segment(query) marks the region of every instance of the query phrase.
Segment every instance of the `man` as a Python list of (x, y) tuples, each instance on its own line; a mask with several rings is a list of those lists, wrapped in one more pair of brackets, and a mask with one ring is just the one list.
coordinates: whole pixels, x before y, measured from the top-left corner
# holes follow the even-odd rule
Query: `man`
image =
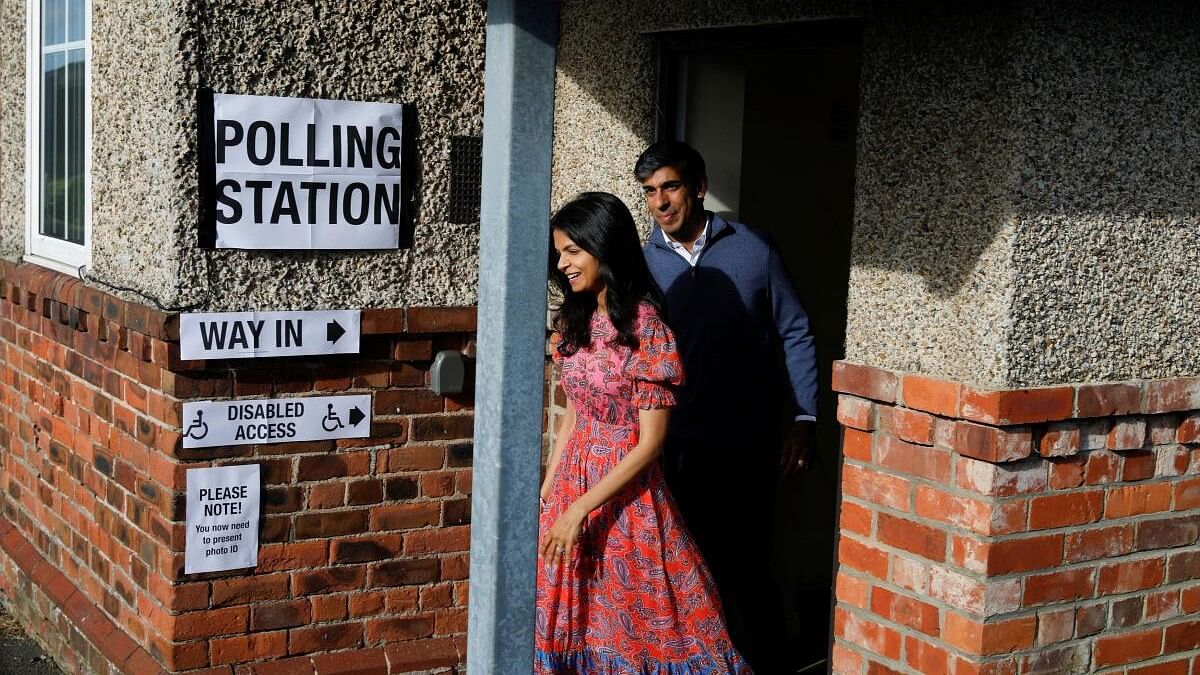
[(780, 255), (765, 234), (740, 223), (730, 222), (702, 207), (708, 185), (704, 160), (695, 149), (677, 140), (653, 143), (637, 160), (634, 170), (656, 224), (644, 249), (649, 268), (667, 297), (667, 322), (675, 333), (684, 366), (686, 379), (672, 416), (663, 458), (667, 480), (686, 522), (710, 565), (720, 589), (732, 639), (758, 673), (787, 672), (783, 606), (769, 567), (775, 487), (780, 469), (789, 477), (805, 468), (813, 441), (817, 398), (817, 361), (808, 319)]

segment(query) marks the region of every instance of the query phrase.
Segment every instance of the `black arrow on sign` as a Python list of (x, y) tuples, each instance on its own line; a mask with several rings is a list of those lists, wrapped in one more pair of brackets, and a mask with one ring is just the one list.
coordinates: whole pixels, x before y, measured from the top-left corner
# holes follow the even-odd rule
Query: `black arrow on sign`
[(349, 411), (349, 421), (352, 426), (358, 426), (356, 425), (366, 418), (364, 413), (356, 406)]
[(327, 325), (327, 341), (335, 344), (339, 338), (347, 331), (335, 320), (331, 320)]

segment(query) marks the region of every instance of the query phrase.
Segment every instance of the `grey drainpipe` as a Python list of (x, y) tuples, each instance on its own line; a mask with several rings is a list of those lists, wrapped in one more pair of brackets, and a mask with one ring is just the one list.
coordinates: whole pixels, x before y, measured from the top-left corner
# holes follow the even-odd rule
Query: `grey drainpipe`
[(553, 0), (488, 0), (487, 9), (478, 329), (478, 358), (474, 444), (468, 643), (468, 670), (472, 675), (529, 673), (532, 667), (537, 524), (542, 428), (544, 347), (555, 53), (558, 33), (558, 3)]

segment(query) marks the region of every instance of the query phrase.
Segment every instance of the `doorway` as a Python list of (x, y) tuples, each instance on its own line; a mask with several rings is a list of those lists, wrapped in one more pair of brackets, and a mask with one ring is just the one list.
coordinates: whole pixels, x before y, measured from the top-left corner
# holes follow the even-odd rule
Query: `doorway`
[(786, 632), (797, 672), (823, 672), (830, 643), (841, 432), (836, 420), (836, 396), (829, 387), (832, 362), (844, 356), (855, 168), (855, 139), (861, 58), (862, 23), (856, 19), (659, 33), (658, 137), (687, 141), (705, 157), (710, 181), (705, 207), (730, 219), (769, 231), (787, 264), (808, 312), (817, 343), (821, 386), (816, 449), (812, 465), (801, 477), (781, 483), (775, 511), (775, 537), (769, 549), (776, 584), (784, 595)]

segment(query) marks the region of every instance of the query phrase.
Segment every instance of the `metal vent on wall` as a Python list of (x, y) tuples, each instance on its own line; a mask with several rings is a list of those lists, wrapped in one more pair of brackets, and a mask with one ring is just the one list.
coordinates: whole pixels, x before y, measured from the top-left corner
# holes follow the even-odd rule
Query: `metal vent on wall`
[(448, 216), (451, 223), (467, 224), (479, 222), (480, 213), (482, 170), (482, 138), (477, 136), (455, 136), (451, 139), (450, 154), (450, 183)]

